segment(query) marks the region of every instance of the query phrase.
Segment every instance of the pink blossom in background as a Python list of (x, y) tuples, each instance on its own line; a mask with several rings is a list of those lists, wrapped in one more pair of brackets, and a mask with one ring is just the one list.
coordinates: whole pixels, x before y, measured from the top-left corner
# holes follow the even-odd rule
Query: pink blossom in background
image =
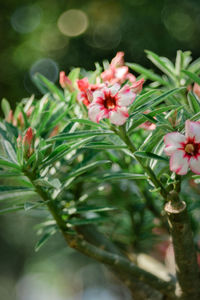
[(196, 83), (194, 83), (193, 90), (193, 91), (200, 100), (200, 85)]
[(87, 77), (82, 78), (84, 79), (77, 80), (77, 85), (80, 92), (78, 93), (77, 97), (78, 101), (83, 103), (86, 106), (88, 106), (91, 102), (93, 98), (93, 92), (98, 89), (99, 89), (105, 85), (101, 84), (90, 84)]
[(122, 84), (127, 80), (128, 80), (132, 83), (136, 82), (136, 78), (133, 74), (129, 73), (129, 71), (128, 67), (124, 65), (124, 52), (118, 52), (111, 62), (108, 69), (101, 73), (101, 77), (104, 82), (108, 82), (109, 84), (113, 84), (117, 83)]
[(165, 147), (164, 152), (165, 150), (166, 155), (170, 156), (170, 170), (180, 175), (184, 175), (188, 172), (188, 168), (190, 168), (192, 172), (196, 174), (200, 174), (200, 122), (195, 122), (187, 120), (185, 124), (185, 135), (181, 134), (182, 133), (176, 132), (168, 133), (164, 138)]
[[(143, 124), (139, 125), (139, 129), (140, 128), (150, 131), (155, 129), (156, 127), (157, 126), (153, 123), (149, 121), (144, 122)], [(150, 113), (150, 110), (148, 110), (143, 113), (146, 114)]]
[(106, 118), (110, 119), (110, 122), (116, 125), (123, 125), (126, 121), (129, 115), (128, 112), (128, 106), (130, 106), (134, 100), (138, 92), (141, 91), (144, 80), (136, 81), (132, 86), (126, 85), (122, 87), (117, 83), (110, 87), (105, 86), (101, 89), (96, 90), (93, 94), (93, 99), (92, 103), (88, 106), (88, 114), (90, 119), (94, 122), (98, 122), (103, 119)]

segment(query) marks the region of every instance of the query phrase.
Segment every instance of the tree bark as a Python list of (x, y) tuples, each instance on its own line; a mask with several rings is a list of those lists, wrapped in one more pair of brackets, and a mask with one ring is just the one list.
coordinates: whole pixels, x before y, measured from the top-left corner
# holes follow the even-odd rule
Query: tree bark
[(176, 269), (176, 273), (178, 281), (176, 288), (176, 295), (178, 299), (185, 300), (200, 300), (200, 284), (198, 274), (197, 256), (196, 255), (190, 221), (188, 215), (185, 202), (179, 200), (176, 194), (174, 194), (169, 202), (165, 206), (165, 210), (167, 214), (169, 226), (170, 228), (172, 239), (175, 257)]

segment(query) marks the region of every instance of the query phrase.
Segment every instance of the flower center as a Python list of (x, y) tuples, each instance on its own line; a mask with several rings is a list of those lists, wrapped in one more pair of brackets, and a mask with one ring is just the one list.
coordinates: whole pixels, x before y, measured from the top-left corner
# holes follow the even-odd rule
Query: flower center
[(194, 153), (194, 149), (195, 149), (193, 144), (187, 144), (185, 147), (185, 151), (189, 154), (193, 155)]
[(199, 144), (193, 143), (189, 143), (185, 145), (185, 149), (184, 149), (186, 153), (192, 156), (197, 154), (199, 151)]
[(107, 95), (105, 100), (104, 104), (107, 109), (114, 109), (116, 105), (116, 101), (115, 97), (110, 96), (112, 95)]

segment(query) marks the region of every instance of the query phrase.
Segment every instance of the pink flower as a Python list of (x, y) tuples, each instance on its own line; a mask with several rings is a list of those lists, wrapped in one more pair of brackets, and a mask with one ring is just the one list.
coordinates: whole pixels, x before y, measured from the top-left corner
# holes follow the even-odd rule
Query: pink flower
[(62, 88), (65, 89), (65, 88), (72, 92), (74, 90), (73, 85), (71, 81), (66, 75), (64, 71), (61, 71), (60, 74), (59, 82)]
[(124, 65), (124, 52), (120, 51), (121, 52), (117, 52), (116, 56), (112, 59), (111, 64), (112, 66), (116, 67), (120, 67)]
[(107, 82), (111, 84), (119, 83), (121, 84), (128, 80), (132, 83), (136, 82), (136, 78), (133, 74), (129, 73), (129, 70), (127, 66), (124, 66), (124, 52), (118, 52), (111, 62), (108, 69), (101, 73), (101, 77), (104, 82)]
[(77, 80), (77, 84), (80, 91), (77, 96), (78, 101), (83, 103), (86, 106), (88, 106), (91, 102), (93, 98), (93, 92), (98, 89), (102, 87), (104, 85), (100, 84), (90, 84), (87, 77), (82, 78), (84, 79)]
[(193, 90), (193, 91), (200, 100), (200, 85), (196, 83), (194, 83)]
[[(143, 124), (139, 125), (139, 128), (142, 128), (149, 131), (154, 130), (156, 127), (157, 126), (153, 123), (149, 121), (144, 122)], [(143, 113), (146, 114), (150, 113), (150, 110), (148, 110)]]
[(111, 123), (118, 125), (123, 125), (128, 117), (129, 116), (127, 107), (133, 102), (136, 96), (137, 91), (142, 88), (143, 80), (137, 82), (132, 86), (126, 85), (121, 88), (117, 83), (110, 87), (105, 86), (101, 89), (96, 90), (93, 94), (93, 99), (92, 103), (88, 106), (88, 114), (90, 119), (94, 122), (98, 122), (104, 118), (109, 118)]
[(166, 155), (170, 156), (170, 170), (180, 175), (185, 175), (190, 167), (191, 171), (197, 174), (200, 174), (200, 122), (195, 122), (187, 120), (185, 124), (185, 135), (181, 134), (178, 132), (173, 132), (165, 135), (164, 139), (165, 147), (165, 151)]

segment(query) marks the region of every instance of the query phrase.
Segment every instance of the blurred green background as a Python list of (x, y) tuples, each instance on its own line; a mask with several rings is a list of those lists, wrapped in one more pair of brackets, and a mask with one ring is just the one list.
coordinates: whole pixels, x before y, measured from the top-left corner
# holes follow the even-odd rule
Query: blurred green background
[[(93, 69), (95, 61), (101, 61), (105, 58), (110, 60), (118, 50), (125, 51), (125, 60), (142, 64), (148, 67), (152, 67), (145, 57), (144, 49), (152, 50), (158, 54), (173, 59), (178, 49), (191, 50), (195, 59), (199, 56), (200, 16), (200, 0), (181, 1), (175, 0), (153, 0), (102, 0), (96, 1), (82, 0), (62, 0), (58, 1), (50, 0), (27, 1), (5, 0), (1, 2), (0, 21), (1, 48), (0, 55), (0, 96), (8, 99), (12, 104), (33, 93), (38, 93), (31, 80), (34, 73), (39, 71), (53, 81), (57, 82), (60, 69), (69, 72), (71, 68), (79, 66), (88, 69)], [(38, 253), (34, 253), (34, 246), (38, 238), (34, 226), (43, 218), (29, 214), (16, 213), (0, 217), (0, 299), (13, 300), (87, 300), (111, 300), (130, 299), (128, 292), (114, 284), (113, 280), (103, 267), (80, 255), (65, 247), (61, 237), (57, 236), (52, 238)]]
[(0, 74), (1, 96), (9, 99), (13, 104), (21, 98), (37, 92), (31, 81), (31, 77), (35, 72), (39, 71), (55, 82), (58, 80), (58, 74), (61, 69), (67, 72), (73, 67), (80, 66), (87, 69), (93, 69), (95, 61), (101, 61), (105, 58), (110, 59), (120, 50), (126, 52), (125, 61), (137, 62), (147, 66), (152, 66), (145, 57), (144, 49), (149, 49), (159, 54), (174, 59), (176, 49), (191, 50), (194, 58), (199, 57), (200, 15), (200, 0), (181, 1), (175, 0), (155, 1), (143, 0), (67, 0), (53, 1), (55, 0), (21, 1), (13, 0), (7, 1), (1, 1), (0, 22), (1, 45), (0, 58), (1, 70)]

